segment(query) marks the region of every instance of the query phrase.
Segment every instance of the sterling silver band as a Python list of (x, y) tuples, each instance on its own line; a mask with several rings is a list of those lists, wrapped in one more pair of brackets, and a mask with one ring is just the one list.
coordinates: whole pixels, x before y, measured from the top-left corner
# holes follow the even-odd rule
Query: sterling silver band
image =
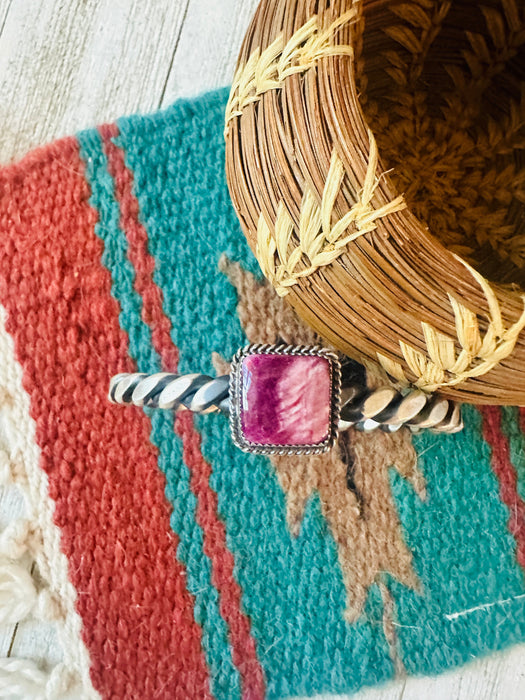
[(151, 375), (137, 373), (133, 374), (118, 374), (111, 379), (108, 397), (113, 403), (122, 404), (128, 404), (175, 411), (180, 408), (184, 408), (196, 413), (206, 414), (219, 411), (225, 413), (229, 413), (229, 375), (214, 378), (201, 374), (192, 374), (182, 375), (166, 373), (159, 373)]
[[(392, 433), (405, 425), (415, 432), (427, 429), (437, 433), (457, 433), (463, 428), (460, 406), (451, 400), (435, 395), (428, 395), (416, 389), (400, 392), (390, 386), (372, 390), (354, 378), (353, 383), (342, 386), (342, 404), (339, 423), (339, 430), (355, 427), (360, 430), (367, 431), (378, 429)], [(229, 374), (214, 378), (203, 374), (180, 375), (167, 373), (148, 374), (137, 373), (116, 375), (111, 380), (108, 398), (114, 403), (172, 410), (187, 409), (200, 414), (219, 412), (228, 414), (230, 409)]]

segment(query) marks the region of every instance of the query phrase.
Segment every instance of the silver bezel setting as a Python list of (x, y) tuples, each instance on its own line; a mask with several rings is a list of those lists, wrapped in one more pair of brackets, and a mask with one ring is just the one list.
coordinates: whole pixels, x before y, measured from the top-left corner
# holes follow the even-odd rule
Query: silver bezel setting
[[(292, 454), (303, 455), (321, 454), (330, 450), (333, 446), (337, 438), (341, 396), (341, 366), (338, 356), (332, 351), (316, 346), (303, 346), (263, 344), (251, 344), (239, 350), (234, 357), (231, 364), (230, 379), (230, 423), (232, 438), (236, 446), (243, 451), (255, 454), (278, 455)], [(328, 436), (323, 442), (311, 445), (279, 445), (252, 443), (244, 437), (241, 419), (242, 385), (242, 376), (241, 369), (244, 358), (250, 355), (264, 355), (262, 354), (312, 356), (321, 357), (328, 360), (330, 369), (331, 389), (331, 399), (330, 428)]]

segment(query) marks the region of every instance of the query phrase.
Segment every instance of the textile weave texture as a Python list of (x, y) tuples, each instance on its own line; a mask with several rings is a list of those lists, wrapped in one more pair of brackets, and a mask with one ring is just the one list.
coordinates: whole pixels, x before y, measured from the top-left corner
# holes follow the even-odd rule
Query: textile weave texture
[(57, 142), (0, 171), (0, 296), (35, 426), (40, 468), (45, 474), (82, 628), (93, 687), (104, 698), (281, 698), (326, 692), (348, 693), (402, 674), (434, 674), (525, 639), (525, 410), (516, 408), (465, 408), (465, 431), (454, 436), (348, 433), (330, 456), (270, 458), (243, 454), (233, 446), (225, 416), (194, 417), (111, 405), (107, 400), (109, 379), (118, 372), (214, 372), (226, 369), (229, 358), (247, 342), (315, 342), (315, 337), (263, 281), (232, 210), (225, 181), (223, 128), (227, 91), (217, 91), (151, 116), (134, 116)]

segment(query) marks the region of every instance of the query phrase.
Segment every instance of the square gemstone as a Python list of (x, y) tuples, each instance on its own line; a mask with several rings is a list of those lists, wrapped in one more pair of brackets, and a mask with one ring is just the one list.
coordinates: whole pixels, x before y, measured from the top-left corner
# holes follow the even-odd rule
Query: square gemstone
[(332, 398), (333, 384), (331, 358), (322, 355), (284, 354), (276, 353), (246, 354), (234, 370), (237, 374), (237, 395), (238, 405), (236, 409), (237, 433), (243, 443), (242, 447), (248, 449), (250, 444), (275, 447), (285, 446), (304, 447), (320, 446), (329, 441), (332, 433)]

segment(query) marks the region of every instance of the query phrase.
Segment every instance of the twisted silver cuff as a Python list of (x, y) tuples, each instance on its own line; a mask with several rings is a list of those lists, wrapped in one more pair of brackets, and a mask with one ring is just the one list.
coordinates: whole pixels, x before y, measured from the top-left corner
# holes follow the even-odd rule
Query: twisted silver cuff
[[(352, 427), (365, 431), (380, 429), (391, 433), (406, 425), (415, 433), (427, 428), (438, 433), (457, 433), (463, 428), (460, 406), (452, 401), (437, 395), (428, 395), (418, 390), (401, 392), (389, 387), (372, 390), (360, 382), (342, 386), (342, 405), (338, 429), (342, 430)], [(216, 412), (229, 413), (230, 405), (230, 376), (226, 375), (214, 378), (201, 374), (180, 375), (167, 373), (147, 374), (136, 373), (115, 375), (110, 381), (109, 400), (117, 404), (128, 404), (175, 411), (182, 408), (201, 414)]]
[(119, 404), (129, 404), (176, 411), (180, 408), (184, 408), (196, 413), (204, 414), (219, 411), (229, 413), (229, 375), (214, 378), (201, 374), (192, 374), (182, 375), (166, 373), (159, 373), (151, 375), (136, 373), (134, 374), (120, 374), (113, 377), (110, 382), (109, 397), (110, 401)]

